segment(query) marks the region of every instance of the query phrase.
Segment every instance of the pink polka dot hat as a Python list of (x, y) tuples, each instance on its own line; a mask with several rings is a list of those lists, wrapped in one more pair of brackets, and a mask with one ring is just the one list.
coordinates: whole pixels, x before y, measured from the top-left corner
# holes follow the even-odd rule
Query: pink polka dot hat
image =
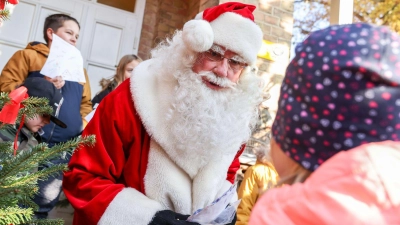
[(388, 140), (399, 141), (400, 133), (400, 37), (386, 27), (360, 23), (344, 25), (335, 25), (312, 33), (306, 40), (296, 47), (296, 55), (289, 65), (282, 84), (277, 115), (272, 128), (272, 136), (285, 153), (308, 170), (313, 171), (325, 161), (340, 151), (351, 149), (366, 143)]

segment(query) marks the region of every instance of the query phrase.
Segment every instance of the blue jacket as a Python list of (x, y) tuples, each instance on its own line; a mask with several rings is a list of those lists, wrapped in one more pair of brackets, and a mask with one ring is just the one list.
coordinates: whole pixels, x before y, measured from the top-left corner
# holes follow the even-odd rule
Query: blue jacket
[[(58, 118), (64, 122), (68, 127), (64, 129), (57, 126), (53, 123), (46, 125), (43, 129), (45, 133), (42, 137), (43, 141), (48, 143), (50, 147), (58, 143), (67, 141), (79, 135), (87, 123), (84, 118), (92, 109), (91, 98), (91, 94), (88, 77), (86, 71), (85, 72), (86, 83), (81, 83), (69, 81), (65, 81), (65, 85), (60, 89), (64, 99)], [(10, 92), (23, 83), (24, 80), (29, 76), (44, 77), (40, 72), (47, 59), (49, 52), (49, 48), (45, 44), (37, 42), (31, 42), (25, 49), (17, 51), (9, 60), (2, 71), (0, 78), (0, 92)]]

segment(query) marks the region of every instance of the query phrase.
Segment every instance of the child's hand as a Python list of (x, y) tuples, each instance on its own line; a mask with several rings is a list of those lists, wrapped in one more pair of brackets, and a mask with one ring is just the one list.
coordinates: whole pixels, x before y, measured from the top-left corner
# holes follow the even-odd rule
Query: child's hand
[(61, 89), (65, 84), (65, 82), (61, 76), (57, 76), (54, 78), (49, 78), (51, 77), (44, 76), (45, 79), (53, 83), (54, 85), (57, 89)]

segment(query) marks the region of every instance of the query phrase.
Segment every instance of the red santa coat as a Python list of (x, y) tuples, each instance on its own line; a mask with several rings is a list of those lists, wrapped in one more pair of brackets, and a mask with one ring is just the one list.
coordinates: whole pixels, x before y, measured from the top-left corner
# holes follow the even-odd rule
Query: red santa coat
[[(150, 125), (143, 124), (143, 116), (139, 117), (133, 98), (131, 83), (136, 82), (140, 85), (140, 80), (131, 81), (128, 79), (101, 102), (93, 118), (87, 126), (82, 135), (96, 134), (96, 143), (93, 147), (83, 146), (74, 153), (69, 164), (70, 170), (64, 174), (63, 186), (64, 192), (75, 210), (74, 219), (74, 225), (83, 224), (87, 225), (96, 224), (148, 224), (157, 211), (167, 209), (186, 214), (190, 214), (199, 207), (203, 207), (211, 202), (217, 196), (227, 189), (227, 184), (231, 184), (240, 165), (238, 159), (243, 150), (243, 147), (227, 158), (230, 160), (228, 164), (221, 162), (220, 165), (229, 165), (223, 170), (215, 168), (215, 177), (223, 173), (229, 182), (222, 183), (216, 179), (209, 182), (209, 178), (204, 178), (208, 173), (202, 174), (202, 178), (189, 177), (181, 167), (175, 165), (171, 160), (164, 161), (168, 157), (159, 145), (152, 139), (157, 135), (157, 131), (152, 130)], [(161, 156), (152, 156), (153, 160), (149, 159), (151, 153)], [(209, 187), (213, 187), (216, 190), (208, 191)], [(147, 131), (149, 128), (152, 133), (151, 137)], [(147, 107), (139, 107), (142, 111)]]

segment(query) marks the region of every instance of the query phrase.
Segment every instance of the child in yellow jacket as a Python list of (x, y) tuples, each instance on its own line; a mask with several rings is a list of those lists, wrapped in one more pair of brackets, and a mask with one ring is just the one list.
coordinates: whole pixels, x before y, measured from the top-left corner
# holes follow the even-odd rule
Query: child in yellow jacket
[(257, 157), (257, 160), (255, 164), (247, 169), (244, 175), (244, 177), (238, 191), (238, 197), (241, 201), (238, 207), (237, 212), (237, 220), (236, 225), (247, 225), (249, 220), (251, 211), (261, 193), (268, 189), (276, 184), (278, 179), (278, 175), (269, 159), (268, 149), (264, 148), (258, 148), (254, 151)]

